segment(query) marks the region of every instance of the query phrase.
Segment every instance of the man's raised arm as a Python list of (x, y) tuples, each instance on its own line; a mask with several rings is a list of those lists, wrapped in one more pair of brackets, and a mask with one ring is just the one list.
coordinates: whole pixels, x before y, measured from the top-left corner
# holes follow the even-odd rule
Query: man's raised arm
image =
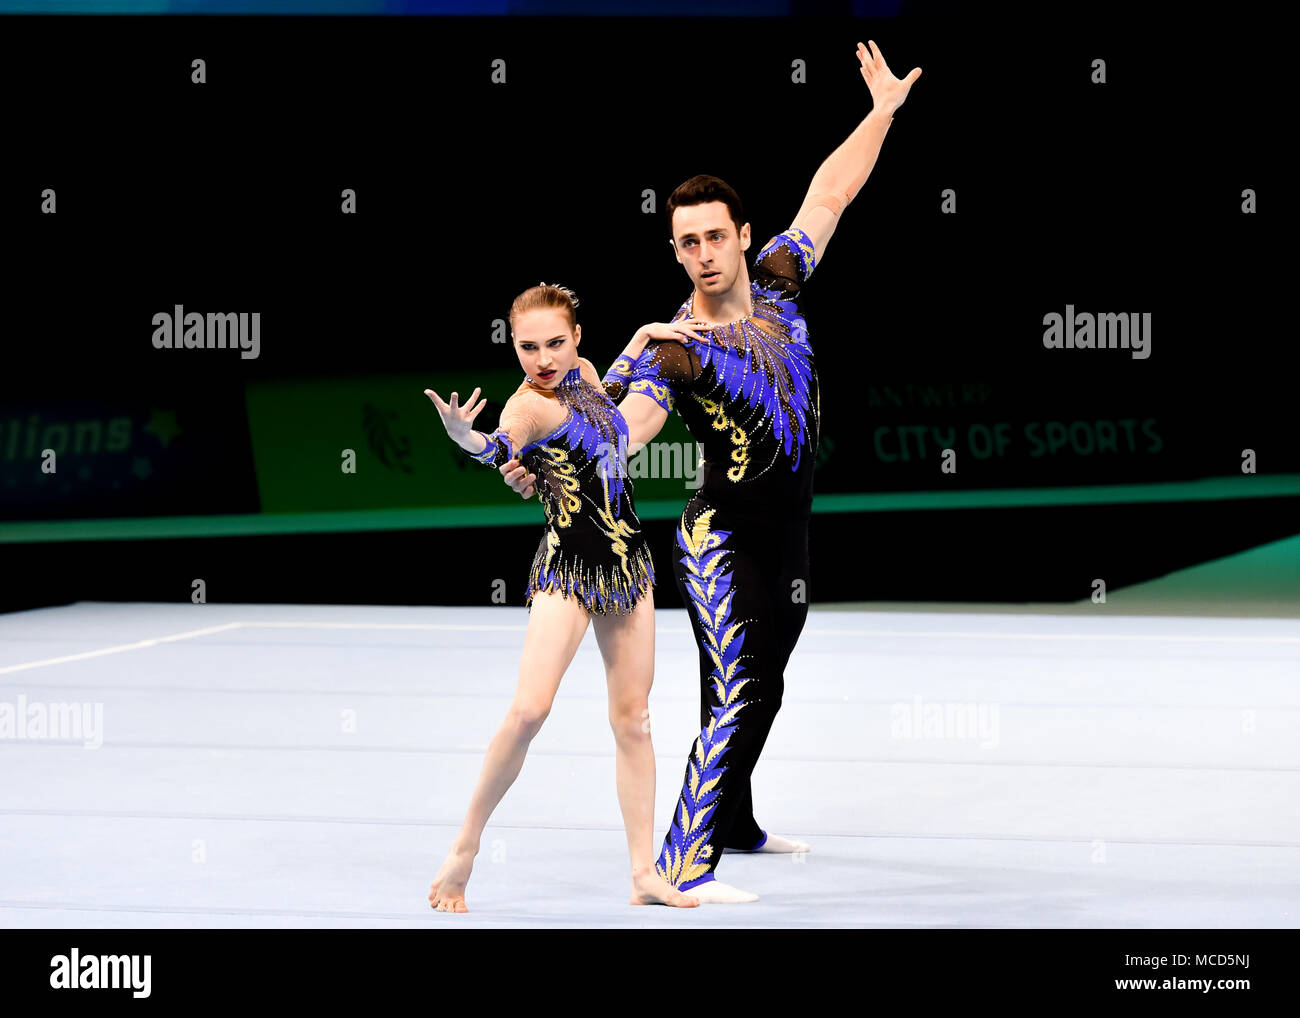
[(852, 133), (822, 164), (814, 175), (806, 196), (791, 226), (803, 230), (811, 239), (816, 258), (819, 262), (844, 209), (855, 198), (873, 169), (894, 112), (904, 101), (911, 86), (921, 74), (921, 68), (914, 68), (902, 81), (893, 75), (878, 48), (869, 40), (870, 50), (861, 43), (857, 44), (860, 71), (869, 88), (873, 101), (873, 108)]

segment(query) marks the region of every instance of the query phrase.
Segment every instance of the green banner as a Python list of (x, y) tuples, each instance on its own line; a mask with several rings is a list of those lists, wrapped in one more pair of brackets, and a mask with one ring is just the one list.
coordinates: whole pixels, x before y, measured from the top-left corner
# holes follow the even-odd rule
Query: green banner
[[(429, 387), (446, 401), (454, 390), (464, 402), (477, 386), (491, 402), (475, 420), (476, 429), (488, 432), (496, 427), (500, 407), (514, 393), (524, 374), (517, 368), (507, 371), (476, 370), (425, 375), (408, 374), (250, 383), (245, 396), (262, 513), (459, 506), (497, 506), (519, 498), (503, 484), (499, 472), (477, 463), (448, 439), (432, 401), (423, 393)], [(672, 414), (653, 444), (628, 462), (637, 500), (676, 499), (683, 506), (699, 482), (698, 451), (680, 419)]]

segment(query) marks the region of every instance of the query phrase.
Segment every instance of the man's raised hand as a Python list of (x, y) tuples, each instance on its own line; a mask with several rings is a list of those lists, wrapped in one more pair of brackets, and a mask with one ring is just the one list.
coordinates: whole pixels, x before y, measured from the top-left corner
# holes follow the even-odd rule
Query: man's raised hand
[(874, 41), (868, 40), (870, 49), (859, 42), (856, 52), (861, 63), (860, 72), (870, 91), (874, 106), (891, 113), (902, 105), (912, 85), (922, 73), (920, 68), (916, 67), (901, 81), (890, 70)]

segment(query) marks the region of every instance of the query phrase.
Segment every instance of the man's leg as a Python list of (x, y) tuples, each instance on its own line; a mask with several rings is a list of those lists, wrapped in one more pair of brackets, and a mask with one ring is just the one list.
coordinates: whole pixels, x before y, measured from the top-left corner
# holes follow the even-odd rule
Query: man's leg
[(750, 776), (746, 777), (738, 790), (736, 816), (726, 840), (725, 848), (740, 851), (753, 851), (762, 847), (767, 839), (767, 834), (757, 823), (754, 816)]
[[(754, 819), (750, 780), (747, 776), (740, 783), (737, 793), (738, 801), (733, 824), (725, 845), (728, 849), (750, 851), (762, 846), (767, 836)], [(700, 730), (706, 730), (711, 716), (711, 708), (716, 700), (712, 678), (714, 667), (712, 659), (708, 652), (697, 642), (699, 654), (700, 682)], [(680, 574), (678, 584), (684, 604), (692, 604), (692, 590)], [(707, 640), (700, 641), (700, 632), (696, 629), (696, 640), (707, 646)], [(683, 570), (684, 575), (691, 575)]]
[(781, 702), (783, 687), (779, 647), (774, 638), (779, 630), (761, 558), (775, 551), (761, 540), (757, 532), (729, 524), (724, 514), (697, 496), (689, 503), (677, 533), (674, 569), (703, 659), (710, 667), (704, 676), (706, 708), (702, 713), (701, 732), (694, 742), (674, 815), (656, 868), (671, 883), (684, 890), (712, 880), (724, 845), (730, 841), (737, 818), (753, 820), (747, 793), (749, 779)]
[[(774, 532), (766, 543), (767, 555), (763, 563), (775, 627), (771, 666), (781, 673), (784, 689), (784, 672), (807, 619), (809, 574), (808, 531), (806, 523)], [(769, 840), (769, 833), (755, 821), (751, 790), (752, 776), (745, 779), (736, 819), (726, 843), (728, 850), (753, 851), (762, 849)], [(768, 847), (768, 851), (789, 852), (807, 844), (790, 841), (778, 835)]]

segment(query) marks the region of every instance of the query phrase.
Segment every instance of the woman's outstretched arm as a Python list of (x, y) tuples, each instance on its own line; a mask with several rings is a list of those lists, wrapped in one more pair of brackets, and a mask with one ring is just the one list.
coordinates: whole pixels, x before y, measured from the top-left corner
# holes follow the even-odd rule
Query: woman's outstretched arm
[(485, 399), (475, 403), (480, 391), (477, 387), (464, 407), (459, 405), (457, 393), (453, 392), (446, 403), (431, 389), (425, 391), (437, 408), (449, 437), (475, 460), (486, 465), (498, 467), (514, 457), (518, 451), (545, 434), (544, 408), (536, 403), (540, 398), (530, 393), (516, 392), (503, 408), (497, 429), (490, 433), (473, 430), (472, 425), (474, 419), (487, 403)]
[[(698, 318), (690, 318), (669, 323), (652, 322), (638, 329), (624, 350), (597, 384), (603, 385), (606, 393), (616, 404), (620, 403), (628, 392), (629, 383), (637, 376), (637, 365), (643, 354), (649, 339), (671, 339), (681, 342), (686, 336), (703, 341), (697, 330), (707, 328), (706, 320)], [(579, 359), (591, 364), (586, 358)]]

